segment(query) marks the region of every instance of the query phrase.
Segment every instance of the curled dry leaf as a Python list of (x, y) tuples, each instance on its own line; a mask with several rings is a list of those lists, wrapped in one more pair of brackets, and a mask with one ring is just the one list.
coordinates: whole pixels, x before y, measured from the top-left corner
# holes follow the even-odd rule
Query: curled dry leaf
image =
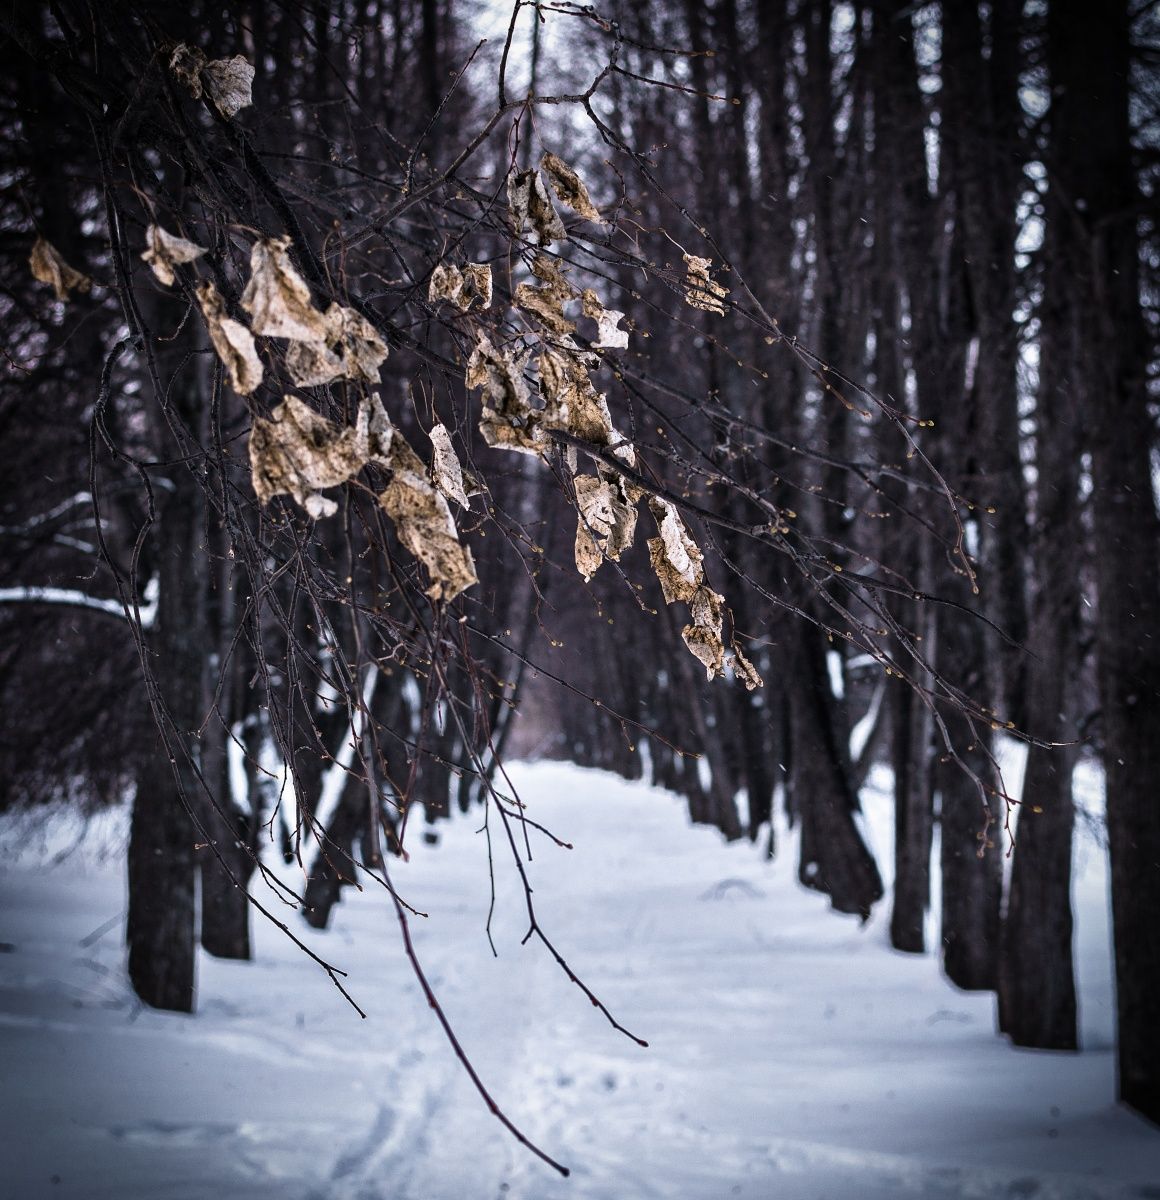
[(584, 579), (589, 581), (606, 557), (616, 560), (631, 546), (634, 537), (637, 517), (635, 499), (630, 499), (617, 479), (580, 475), (574, 481), (578, 510), (578, 523), (575, 544), (575, 562)]
[(578, 356), (566, 350), (545, 347), (539, 357), (540, 389), (546, 405), (538, 417), (544, 428), (564, 430), (576, 437), (603, 446), (608, 445), (615, 433), (605, 396), (596, 390), (585, 366)]
[(728, 293), (728, 289), (712, 279), (710, 273), (711, 259), (684, 254), (684, 260), (687, 265), (686, 301), (691, 307), (721, 315), (726, 314), (722, 300)]
[(596, 347), (612, 349), (623, 349), (628, 347), (629, 331), (618, 328), (619, 322), (625, 315), (622, 311), (605, 309), (597, 293), (592, 289), (585, 289), (582, 294), (582, 309), (584, 316), (596, 321), (598, 326), (597, 337), (592, 343)]
[(151, 268), (157, 279), (167, 287), (175, 283), (174, 265), (191, 263), (206, 253), (205, 249), (190, 241), (169, 233), (159, 226), (151, 223), (146, 232), (148, 247), (140, 256)]
[(590, 378), (583, 353), (566, 334), (555, 347), (543, 347), (537, 361), (542, 406), (533, 409), (524, 373), (530, 349), (516, 357), (497, 351), (487, 338), (481, 338), (469, 362), (466, 377), (467, 388), (482, 388), (484, 403), (480, 430), (488, 445), (539, 455), (550, 445), (551, 430), (565, 431), (582, 440), (604, 447), (618, 442), (615, 452), (630, 464), (634, 461), (633, 448), (616, 437), (605, 396), (597, 391)]
[(689, 601), (703, 580), (703, 555), (689, 533), (676, 509), (670, 502), (655, 497), (650, 499), (649, 506), (657, 523), (660, 539), (649, 540), (650, 553), (666, 604), (682, 601)]
[(343, 360), (322, 341), (292, 341), (286, 350), (285, 362), (289, 378), (299, 387), (323, 386), (344, 376)]
[(322, 489), (337, 486), (356, 476), (369, 460), (388, 464), (396, 434), (377, 396), (361, 403), (355, 427), (340, 427), (321, 416), (296, 397), (287, 395), (268, 420), (254, 418), (249, 447), (253, 484), (261, 505), (277, 494), (290, 494), (314, 519), (334, 514), (338, 505), (320, 494)]
[(241, 305), (251, 315), (253, 332), (261, 336), (279, 337), (311, 342), (326, 342), (329, 331), (326, 317), (313, 306), (308, 286), (290, 262), (288, 254), (289, 237), (259, 240), (251, 249), (251, 277), (241, 297)]
[(180, 43), (172, 53), (169, 64), (170, 69), (179, 81), (187, 88), (194, 99), (201, 99), (204, 89), (222, 116), (232, 118), (241, 109), (252, 104), (251, 91), (255, 70), (243, 56), (208, 61), (201, 49)]
[(470, 358), (466, 374), (466, 385), (469, 389), (482, 388), (484, 405), (479, 430), (488, 445), (534, 454), (538, 454), (541, 448), (535, 439), (534, 420), (537, 414), (530, 407), (530, 393), (523, 375), (528, 355), (526, 351), (516, 357), (496, 349), (487, 337), (481, 337)]
[(730, 659), (730, 665), (736, 677), (743, 683), (747, 690), (751, 691), (764, 686), (764, 681), (755, 668), (744, 655), (738, 646), (734, 642)]
[(224, 118), (232, 118), (241, 109), (252, 105), (252, 85), (255, 74), (255, 68), (242, 56), (235, 56), (231, 58), (209, 61), (202, 70), (206, 89), (215, 106)]
[(67, 264), (55, 247), (42, 237), (37, 237), (29, 256), (29, 264), (34, 278), (40, 282), (51, 285), (54, 289), (57, 300), (66, 301), (71, 291), (88, 292), (92, 283), (91, 279)]
[(450, 434), (446, 427), (440, 423), (435, 425), (428, 434), (433, 447), (432, 476), (436, 487), (447, 497), (454, 500), (464, 508), (469, 508), (469, 501), (465, 490), (462, 468), (451, 442)]
[(447, 501), (429, 480), (423, 462), (397, 431), (391, 443), (388, 464), (392, 472), (391, 482), (379, 496), (380, 504), (393, 521), (400, 541), (427, 569), (432, 579), (428, 593), (432, 598), (450, 600), (478, 581), (469, 548), (461, 544)]
[(565, 335), (574, 332), (577, 326), (563, 314), (561, 297), (558, 290), (552, 287), (536, 288), (524, 282), (517, 286), (513, 299), (516, 305), (533, 314), (546, 331), (555, 335)]
[(263, 366), (257, 354), (253, 336), (243, 324), (226, 316), (224, 302), (212, 281), (207, 280), (197, 286), (197, 297), (214, 347), (225, 367), (232, 386), (239, 394), (250, 395), (260, 384), (263, 377)]
[(531, 268), (533, 274), (545, 284), (559, 300), (562, 304), (579, 295), (579, 291), (566, 278), (566, 264), (561, 260), (542, 253), (535, 253)]
[(508, 178), (508, 196), (513, 228), (517, 236), (521, 236), (525, 228), (530, 225), (539, 246), (548, 246), (554, 240), (560, 240), (566, 238), (566, 231), (552, 203), (539, 172), (534, 169), (511, 173)]
[(689, 649), (705, 667), (709, 680), (723, 673), (724, 651), (721, 634), (724, 599), (704, 582), (703, 556), (672, 503), (653, 497), (650, 501), (650, 508), (657, 522), (660, 537), (648, 541), (651, 564), (660, 583), (666, 605), (681, 601), (689, 604), (692, 621), (682, 629), (682, 636)]
[(440, 263), (434, 269), (429, 283), (428, 296), (429, 301), (447, 300), (455, 304), (462, 311), (468, 311), (477, 300), (484, 310), (491, 305), (493, 293), (491, 267), (487, 264), (469, 263), (461, 270), (453, 265)]
[(682, 629), (682, 637), (691, 653), (704, 665), (709, 680), (723, 674), (724, 650), (721, 635), (724, 601), (722, 595), (703, 585), (697, 590), (690, 603), (692, 621)]
[(586, 186), (574, 169), (553, 153), (547, 152), (542, 156), (541, 165), (558, 199), (584, 219), (599, 224), (604, 223), (599, 212), (592, 202)]
[(339, 379), (379, 383), (379, 369), (388, 356), (388, 349), (373, 326), (355, 310), (332, 303), (324, 316), (325, 338), (318, 341), (292, 341), (286, 352), (287, 371), (294, 382), (302, 387), (321, 386)]
[(326, 314), (327, 342), (335, 345), (341, 356), (344, 366), (344, 376), (352, 380), (378, 384), (380, 377), (380, 369), (389, 352), (374, 326), (354, 309), (332, 303)]

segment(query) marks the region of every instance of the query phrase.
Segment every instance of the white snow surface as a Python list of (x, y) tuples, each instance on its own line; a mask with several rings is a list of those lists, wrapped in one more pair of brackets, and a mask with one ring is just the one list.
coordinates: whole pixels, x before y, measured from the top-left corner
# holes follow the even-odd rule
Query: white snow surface
[[(311, 946), (343, 969), (368, 1018), (362, 1021), (318, 968), (265, 920), (255, 920), (255, 961), (241, 964), (200, 957), (196, 1016), (143, 1010), (124, 979), (122, 861), (94, 849), (123, 837), (123, 819), (97, 823), (70, 856), (56, 860), (68, 820), (32, 836), (9, 820), (0, 872), (0, 1196), (5, 1200), (258, 1200), (732, 1200), (833, 1200), (1160, 1197), (1160, 1133), (1115, 1103), (1105, 853), (1082, 820), (1076, 844), (1077, 953), (1085, 1050), (1076, 1055), (1016, 1050), (994, 1032), (994, 997), (959, 992), (940, 976), (936, 960), (891, 951), (885, 902), (864, 928), (794, 882), (794, 842), (782, 832), (779, 859), (767, 864), (749, 844), (725, 846), (713, 831), (688, 827), (679, 799), (599, 773), (543, 762), (510, 769), (530, 815), (576, 846), (560, 850), (532, 831), (534, 896), (549, 936), (622, 1022), (651, 1043), (645, 1050), (616, 1033), (538, 945), (519, 946), (526, 924), (518, 881), (497, 842), (496, 959), (483, 932), (488, 902), (487, 848), (477, 815), (441, 826), (438, 847), (412, 836), (411, 862), (392, 867), (397, 886), (428, 918), (413, 920), (417, 950), (459, 1037), (496, 1100), (532, 1140), (573, 1169), (566, 1181), (530, 1155), (495, 1123), (454, 1058), (406, 963), (385, 893), (347, 891), (328, 933), (313, 934), (290, 909), (278, 909)], [(890, 805), (881, 790), (869, 789), (866, 821), (885, 870), (891, 850)]]

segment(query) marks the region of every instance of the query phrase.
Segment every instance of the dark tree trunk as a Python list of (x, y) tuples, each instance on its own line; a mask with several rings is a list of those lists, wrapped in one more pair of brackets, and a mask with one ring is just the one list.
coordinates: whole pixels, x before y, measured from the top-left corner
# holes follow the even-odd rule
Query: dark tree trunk
[(837, 732), (821, 633), (801, 630), (787, 675), (795, 681), (789, 702), (791, 734), (793, 741), (792, 787), (801, 820), (799, 879), (804, 885), (828, 894), (835, 909), (868, 918), (873, 904), (884, 895), (879, 871), (859, 832), (854, 815), (859, 807), (845, 769), (846, 755)]
[(978, 418), (973, 454), (979, 470), (972, 489), (978, 530), (983, 611), (1010, 641), (989, 630), (984, 631), (991, 699), (1003, 716), (1024, 728), (1023, 681), (1028, 659), (1023, 648), (1027, 637), (1026, 500), (1020, 449), (1017, 384), (1019, 327), (1013, 319), (1017, 305), (1015, 259), (1017, 198), (1025, 185), (1021, 168), (1026, 155), (1020, 144), (1019, 84), (1021, 0), (993, 0), (989, 19), (990, 53), (984, 56), (984, 31), (977, 4), (947, 5), (943, 11), (943, 135), (956, 149), (950, 160), (963, 255), (969, 284), (975, 343), (974, 392)]
[[(965, 747), (958, 752), (961, 762), (939, 761), (936, 770), (940, 798), (940, 853), (942, 910), (941, 939), (944, 972), (955, 985), (966, 990), (992, 990), (997, 986), (1002, 880), (1002, 860), (996, 836), (1000, 823), (990, 789), (996, 785), (995, 774), (990, 758), (989, 739), (976, 727), (973, 743), (966, 741), (970, 734), (951, 718), (952, 735)], [(981, 672), (963, 683), (969, 694), (977, 694), (983, 685)], [(962, 631), (981, 642), (981, 629)]]
[(897, 950), (914, 953), (925, 952), (925, 921), (930, 902), (930, 865), (933, 829), (933, 818), (929, 773), (930, 713), (909, 687), (898, 685), (892, 691), (892, 736), (891, 751), (895, 785), (895, 876), (890, 925), (891, 945)]
[(145, 1003), (158, 1008), (189, 1012), (194, 1008), (195, 930), (195, 827), (191, 816), (200, 785), (189, 755), (188, 738), (201, 722), (205, 603), (203, 582), (190, 570), (191, 550), (201, 538), (201, 492), (190, 472), (180, 465), (173, 471), (160, 514), (164, 534), (156, 546), (159, 593), (158, 609), (150, 644), (156, 685), (154, 713), (165, 736), (140, 769), (132, 813), (128, 866), (128, 973), (134, 990)]
[(1158, 533), (1150, 457), (1155, 435), (1145, 384), (1146, 344), (1140, 309), (1137, 228), (1138, 189), (1133, 166), (1129, 116), (1129, 12), (1126, 0), (1115, 0), (1096, 6), (1072, 0), (1055, 0), (1048, 12), (1049, 69), (1051, 80), (1049, 187), (1056, 191), (1055, 214), (1073, 236), (1073, 294), (1084, 309), (1076, 329), (1085, 358), (1086, 407), (1091, 437), (1095, 573), (1099, 596), (1096, 628), (1103, 724), (1119, 1032), (1119, 1085), (1121, 1098), (1151, 1120), (1160, 1122), (1160, 1039), (1156, 1033), (1157, 998), (1160, 994), (1160, 721), (1160, 572), (1157, 561)]
[(232, 804), (227, 816), (215, 810), (204, 821), (211, 847), (199, 851), (201, 871), (201, 944), (203, 949), (216, 957), (249, 961), (251, 955), (249, 902), (247, 898), (247, 886), (256, 866), (253, 820)]
[[(1025, 802), (1018, 819), (1015, 854), (1001, 940), (998, 1017), (1000, 1030), (1008, 1034), (1016, 1045), (1045, 1049), (1077, 1049), (1077, 1013), (1072, 950), (1073, 924), (1070, 897), (1073, 815), (1071, 780), (1074, 755), (1065, 750), (1031, 748), (1026, 767), (1023, 791)], [(1032, 701), (1044, 699), (1032, 689)]]
[[(241, 798), (233, 795), (228, 749), (231, 732), (240, 720), (249, 697), (248, 678), (253, 669), (252, 659), (243, 644), (232, 648), (230, 644), (236, 620), (235, 589), (230, 558), (223, 545), (219, 560), (223, 567), (208, 600), (219, 649), (215, 658), (230, 675), (221, 688), (217, 717), (208, 721), (201, 738), (201, 768), (206, 787), (199, 799), (206, 844), (198, 850), (201, 891), (200, 943), (203, 949), (216, 957), (247, 961), (251, 956), (249, 882), (256, 867), (257, 829), (261, 807), (256, 793)], [(218, 681), (207, 674), (203, 708), (210, 711)], [(248, 813), (238, 803), (243, 800), (257, 806)]]
[[(1085, 318), (1073, 295), (1074, 239), (1066, 207), (1049, 195), (1040, 322), (1040, 366), (1036, 410), (1034, 521), (1029, 544), (1035, 590), (1031, 600), (1029, 653), (1025, 675), (1026, 719), (1029, 732), (1056, 743), (1075, 740), (1074, 714), (1080, 665), (1080, 583), (1073, 550), (1083, 539), (1079, 507), (1084, 358), (1075, 335)], [(1045, 1049), (1074, 1049), (1077, 1045), (1076, 995), (1072, 954), (1071, 853), (1074, 816), (1071, 789), (1075, 752), (1067, 747), (1047, 750), (1031, 747), (1026, 766), (1002, 939), (998, 1014), (1000, 1027), (1016, 1044)]]
[(127, 932), (129, 980), (140, 1000), (154, 1008), (190, 1013), (194, 1006), (195, 968), (195, 899), (194, 828), (178, 797), (174, 768), (161, 744), (140, 771), (132, 810), (128, 865), (128, 904)]
[(353, 859), (355, 842), (364, 828), (367, 810), (367, 793), (365, 783), (351, 775), (345, 784), (338, 806), (321, 842), (309, 874), (304, 899), (303, 915), (308, 924), (317, 929), (327, 928), (334, 905), (339, 901), (342, 888), (354, 882), (357, 872)]

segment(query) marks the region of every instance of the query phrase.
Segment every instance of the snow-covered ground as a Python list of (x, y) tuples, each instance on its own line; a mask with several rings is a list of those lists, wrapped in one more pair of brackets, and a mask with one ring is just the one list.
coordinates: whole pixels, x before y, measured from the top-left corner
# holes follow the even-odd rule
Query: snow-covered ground
[[(538, 763), (511, 772), (531, 815), (576, 845), (572, 851), (535, 841), (534, 894), (550, 936), (621, 1021), (652, 1044), (644, 1050), (615, 1032), (538, 946), (519, 946), (524, 927), (520, 893), (501, 854), (494, 959), (483, 931), (488, 898), (485, 842), (472, 819), (452, 822), (435, 848), (414, 839), (411, 863), (394, 866), (395, 882), (428, 919), (414, 921), (418, 952), (463, 1043), (496, 1099), (533, 1140), (574, 1169), (566, 1181), (525, 1152), (491, 1118), (448, 1049), (401, 953), (394, 918), (382, 892), (347, 893), (330, 933), (302, 936), (343, 969), (368, 1019), (360, 1020), (321, 972), (268, 923), (256, 925), (256, 960), (246, 965), (200, 959), (198, 1015), (189, 1018), (141, 1009), (123, 979), (121, 862), (84, 848), (57, 866), (35, 837), (17, 854), (10, 827), (0, 871), (0, 1195), (5, 1199), (212, 1200), (517, 1200), (729, 1200), (884, 1200), (897, 1197), (1160, 1197), (1160, 1133), (1115, 1105), (1105, 857), (1083, 826), (1077, 844), (1077, 942), (1085, 1052), (1074, 1056), (1014, 1050), (994, 1033), (993, 998), (960, 993), (941, 979), (935, 961), (891, 952), (884, 905), (864, 929), (794, 883), (791, 844), (769, 865), (748, 845), (723, 846), (714, 832), (689, 828), (674, 797), (566, 766)], [(890, 862), (890, 819), (885, 800), (871, 797), (869, 825), (881, 862)]]

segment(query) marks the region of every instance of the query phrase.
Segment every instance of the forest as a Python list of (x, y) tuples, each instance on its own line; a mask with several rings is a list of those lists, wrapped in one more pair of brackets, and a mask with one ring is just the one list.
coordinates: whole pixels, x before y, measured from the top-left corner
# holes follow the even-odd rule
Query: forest
[[(1094, 821), (1110, 878), (1117, 1099), (1160, 1125), (1160, 549), (1156, 484), (1160, 390), (1160, 6), (1153, 0), (644, 0), (598, 4), (429, 0), (241, 0), (237, 3), (37, 0), (7, 6), (0, 24), (0, 306), (6, 331), (0, 382), (0, 820), (127, 811), (127, 984), (148, 1009), (194, 1012), (199, 958), (250, 960), (256, 924), (270, 925), (332, 983), (335, 1007), (366, 1005), (325, 941), (341, 900), (370, 889), (391, 914), (383, 928), (487, 1107), (530, 1152), (558, 1165), (494, 1100), (415, 950), (416, 910), (398, 873), (462, 822), (484, 831), (493, 907), (498, 876), (518, 885), (528, 940), (614, 1029), (643, 1043), (541, 915), (553, 880), (531, 881), (532, 844), (566, 844), (514, 787), (508, 766), (528, 758), (573, 763), (678, 794), (687, 820), (751, 862), (789, 861), (799, 884), (863, 923), (881, 912), (893, 951), (933, 958), (954, 988), (995, 998), (995, 1037), (1044, 1052), (1080, 1050), (1071, 877), (1078, 826)], [(892, 859), (880, 862), (861, 811), (873, 775), (892, 801)], [(1100, 771), (1105, 802), (1094, 814), (1076, 801), (1073, 780), (1086, 767)], [(1017, 785), (999, 768), (1012, 744), (1027, 754)]]

